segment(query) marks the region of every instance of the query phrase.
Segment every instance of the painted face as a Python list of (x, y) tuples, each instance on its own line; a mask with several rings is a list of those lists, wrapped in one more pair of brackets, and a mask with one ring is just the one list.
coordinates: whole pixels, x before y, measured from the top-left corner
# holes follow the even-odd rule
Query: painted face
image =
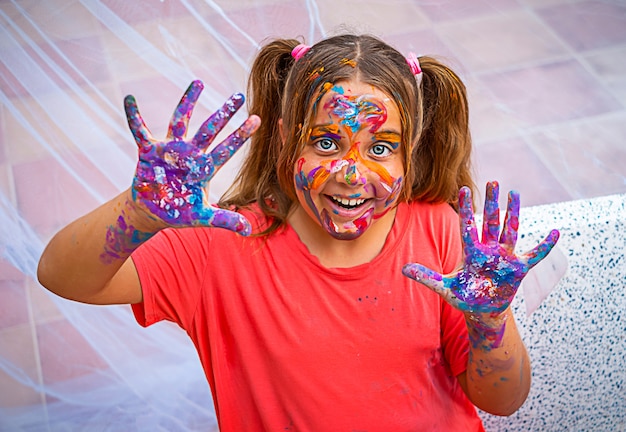
[(396, 205), (402, 186), (404, 172), (403, 153), (401, 146), (401, 125), (399, 112), (394, 101), (380, 90), (370, 85), (351, 80), (338, 83), (328, 89), (323, 89), (321, 97), (314, 106), (316, 110), (304, 149), (295, 166), (295, 186), (299, 202), (312, 219), (317, 222), (334, 238), (348, 240), (361, 236), (371, 225), (384, 216)]

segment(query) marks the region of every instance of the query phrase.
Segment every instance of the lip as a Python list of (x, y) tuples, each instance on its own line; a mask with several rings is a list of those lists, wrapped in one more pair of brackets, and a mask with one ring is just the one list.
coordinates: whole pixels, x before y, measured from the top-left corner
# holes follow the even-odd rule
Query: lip
[(337, 204), (337, 202), (328, 195), (324, 195), (330, 209), (335, 216), (349, 220), (355, 219), (362, 215), (366, 212), (373, 207), (373, 199), (369, 198), (365, 199), (365, 202), (358, 206), (353, 209), (347, 209)]

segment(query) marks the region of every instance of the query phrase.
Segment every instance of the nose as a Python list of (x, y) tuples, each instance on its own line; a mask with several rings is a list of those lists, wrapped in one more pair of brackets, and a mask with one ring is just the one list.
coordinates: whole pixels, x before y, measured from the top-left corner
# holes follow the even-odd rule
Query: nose
[(347, 185), (352, 186), (357, 186), (361, 184), (365, 184), (366, 182), (365, 178), (361, 174), (358, 168), (358, 162), (351, 158), (346, 159), (342, 159), (340, 163), (341, 168), (338, 172), (338, 177), (337, 181), (344, 181)]
[(357, 186), (358, 182), (359, 173), (355, 164), (354, 163), (349, 165), (345, 171), (345, 179), (346, 183), (352, 186)]

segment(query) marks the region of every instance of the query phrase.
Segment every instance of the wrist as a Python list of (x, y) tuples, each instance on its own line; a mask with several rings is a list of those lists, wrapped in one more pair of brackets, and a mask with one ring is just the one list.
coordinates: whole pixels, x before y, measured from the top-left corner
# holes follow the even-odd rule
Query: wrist
[(511, 311), (507, 308), (504, 312), (480, 313), (465, 312), (465, 319), (469, 337), (472, 347), (477, 348), (481, 348), (490, 350), (501, 346), (502, 341), (506, 328), (507, 320)]
[(99, 258), (105, 263), (109, 264), (119, 260), (124, 260), (130, 256), (138, 247), (167, 225), (140, 208), (132, 199), (132, 193), (129, 189), (118, 196), (113, 202), (112, 210), (113, 214), (109, 216), (104, 242), (104, 249)]
[(121, 210), (122, 216), (138, 230), (142, 232), (156, 234), (158, 231), (171, 226), (150, 212), (148, 208), (139, 201), (137, 199), (135, 190), (133, 188), (129, 188), (121, 195), (121, 202), (122, 208)]

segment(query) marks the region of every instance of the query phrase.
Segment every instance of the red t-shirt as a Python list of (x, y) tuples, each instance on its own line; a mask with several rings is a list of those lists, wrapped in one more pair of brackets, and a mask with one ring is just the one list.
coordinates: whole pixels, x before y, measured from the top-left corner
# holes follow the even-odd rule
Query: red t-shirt
[[(466, 370), (468, 355), (468, 336), (463, 316), (427, 288), (403, 276), (401, 270), (405, 263), (417, 262), (443, 273), (451, 272), (462, 258), (457, 214), (447, 205), (400, 204), (392, 229), (380, 254), (369, 263), (350, 268), (327, 268), (321, 265), (289, 226), (268, 237), (242, 237), (226, 230), (203, 228), (169, 229), (161, 232), (132, 254), (143, 289), (143, 303), (132, 306), (137, 320), (143, 327), (165, 319), (179, 324), (193, 340), (209, 382), (221, 431), (483, 431), (481, 420), (454, 377)], [(249, 212), (243, 212), (258, 230), (259, 219)]]

